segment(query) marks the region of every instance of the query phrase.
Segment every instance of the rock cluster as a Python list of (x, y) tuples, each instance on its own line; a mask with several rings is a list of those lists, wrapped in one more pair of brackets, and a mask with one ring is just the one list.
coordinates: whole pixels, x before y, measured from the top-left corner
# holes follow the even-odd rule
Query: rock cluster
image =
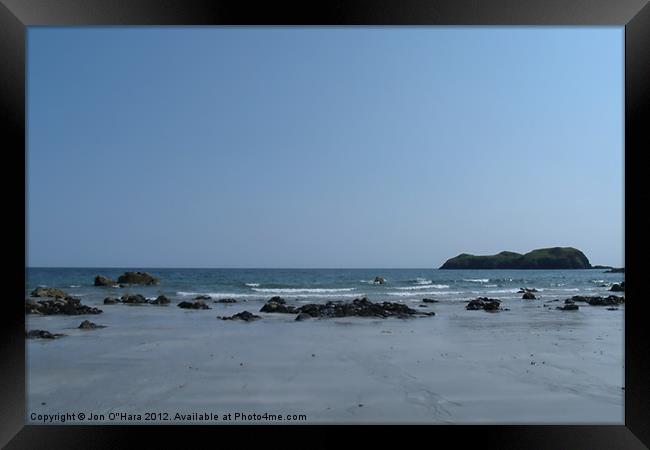
[(615, 306), (624, 303), (625, 301), (624, 297), (620, 297), (611, 295), (607, 297), (593, 296), (575, 296), (570, 299), (574, 302), (584, 302), (590, 305), (595, 306)]
[(170, 303), (170, 301), (166, 296), (162, 295), (160, 295), (154, 300), (150, 302), (151, 304), (156, 305), (166, 305)]
[(33, 297), (52, 297), (56, 298), (58, 297), (63, 298), (70, 297), (67, 293), (59, 289), (53, 288), (49, 288), (39, 287), (32, 291), (30, 295)]
[(273, 297), (262, 307), (261, 312), (284, 313), (295, 313), (302, 317), (298, 320), (313, 318), (352, 317), (352, 316), (385, 318), (390, 317), (405, 318), (415, 316), (432, 316), (436, 314), (432, 312), (423, 312), (415, 310), (403, 304), (390, 302), (374, 303), (370, 301), (366, 298), (356, 299), (351, 302), (336, 302), (330, 301), (324, 304), (308, 304), (297, 308), (292, 306), (287, 306), (285, 300), (279, 297)]
[(123, 295), (121, 298), (121, 302), (125, 304), (141, 304), (148, 303), (148, 301), (144, 296), (140, 294), (136, 294), (130, 295), (126, 294), (128, 295)]
[(35, 301), (31, 299), (25, 299), (25, 310), (27, 314), (58, 315), (56, 314), (65, 315), (98, 314), (103, 312), (100, 309), (81, 304), (79, 299), (68, 296), (63, 298), (59, 297), (52, 299)]
[(579, 308), (579, 306), (574, 304), (575, 303), (568, 303), (561, 307), (556, 307), (557, 310), (562, 310), (566, 311), (571, 310), (578, 310)]
[(275, 313), (295, 313), (297, 312), (295, 307), (286, 305), (286, 301), (282, 298), (278, 296), (274, 296), (260, 309), (260, 312)]
[(244, 311), (229, 317), (218, 317), (219, 319), (224, 320), (236, 320), (251, 321), (259, 319), (261, 319), (261, 317), (253, 314), (247, 311)]
[(177, 306), (184, 309), (212, 309), (202, 300), (197, 300), (193, 302), (188, 302), (186, 301), (180, 302)]
[(490, 299), (486, 297), (479, 297), (479, 298), (469, 301), (465, 308), (468, 310), (483, 310), (491, 312), (498, 311), (501, 309), (501, 301), (497, 299)]
[(142, 304), (163, 305), (167, 305), (171, 302), (166, 296), (162, 295), (153, 300), (149, 300), (140, 294), (125, 294), (119, 299), (114, 298), (110, 297), (106, 297), (103, 301), (105, 305), (118, 304), (118, 303), (129, 304)]
[(42, 339), (55, 339), (62, 336), (65, 336), (65, 334), (50, 333), (49, 331), (43, 330), (32, 330), (28, 332), (26, 332), (26, 338), (31, 339), (39, 338)]

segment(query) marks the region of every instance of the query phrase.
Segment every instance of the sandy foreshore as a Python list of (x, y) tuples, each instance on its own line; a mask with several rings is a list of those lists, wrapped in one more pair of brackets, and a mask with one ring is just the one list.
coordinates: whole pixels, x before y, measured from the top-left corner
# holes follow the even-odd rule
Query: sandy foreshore
[[(294, 315), (259, 313), (262, 302), (250, 301), (231, 305), (211, 304), (212, 310), (186, 310), (171, 306), (102, 305), (103, 314), (88, 316), (27, 316), (27, 328), (67, 334), (56, 340), (27, 339), (27, 423), (43, 423), (45, 415), (85, 412), (87, 418), (66, 423), (270, 423), (266, 421), (234, 420), (234, 414), (299, 414), (307, 417), (290, 423), (388, 423), (461, 424), (502, 423), (622, 424), (624, 416), (623, 320), (624, 306), (615, 311), (587, 305), (576, 311), (561, 311), (520, 300), (505, 304), (511, 310), (494, 313), (466, 310), (458, 303), (428, 305), (436, 316), (410, 319), (341, 318), (294, 322)], [(224, 321), (215, 318), (245, 310), (258, 313), (264, 319), (252, 322)], [(176, 414), (211, 413), (219, 416), (218, 421), (173, 421)], [(83, 331), (77, 328), (87, 318), (107, 328)], [(111, 413), (130, 413), (129, 420), (122, 420)], [(104, 416), (95, 421), (87, 419), (92, 413)], [(231, 422), (221, 419), (230, 412)]]

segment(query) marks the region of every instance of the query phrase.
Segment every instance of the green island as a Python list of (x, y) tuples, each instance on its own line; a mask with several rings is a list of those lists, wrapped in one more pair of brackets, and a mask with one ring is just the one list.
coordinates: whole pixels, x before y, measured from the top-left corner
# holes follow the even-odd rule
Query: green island
[(447, 260), (439, 269), (588, 269), (592, 267), (587, 257), (580, 250), (570, 247), (553, 247), (551, 248), (536, 249), (524, 254), (507, 251), (503, 251), (495, 255), (473, 255), (464, 253)]

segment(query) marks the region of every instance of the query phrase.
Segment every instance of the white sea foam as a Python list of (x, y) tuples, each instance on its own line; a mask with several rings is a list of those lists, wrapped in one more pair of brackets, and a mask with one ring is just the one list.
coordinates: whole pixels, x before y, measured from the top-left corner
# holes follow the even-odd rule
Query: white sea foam
[(418, 277), (417, 279), (416, 277), (415, 283), (419, 285), (430, 285), (432, 284), (432, 280), (428, 280), (423, 278)]
[(246, 286), (251, 287), (258, 287), (261, 285), (258, 283), (245, 283)]
[[(266, 299), (261, 294), (222, 292), (190, 292), (180, 291), (175, 294), (181, 297), (195, 297), (201, 295), (206, 295), (213, 299), (227, 298), (246, 299), (253, 299), (265, 301)], [(317, 299), (321, 298), (328, 299), (355, 298), (363, 297), (367, 295), (363, 293), (292, 293), (292, 295), (285, 295), (289, 299), (298, 298)]]
[(427, 285), (414, 286), (402, 287), (397, 287), (394, 289), (403, 290), (418, 290), (435, 288), (438, 289), (445, 289), (449, 288), (449, 285), (437, 284), (429, 284)]
[[(484, 291), (484, 292), (489, 293), (495, 293), (493, 294), (502, 293), (518, 293), (519, 291), (518, 287), (517, 289), (513, 288), (514, 289), (501, 289)], [(477, 293), (481, 293), (481, 291), (473, 291), (471, 292)]]
[[(359, 280), (359, 282), (367, 284), (376, 285), (380, 285), (380, 283), (376, 283), (373, 278), (373, 280)], [(389, 281), (388, 278), (384, 278), (385, 283), (386, 282)]]
[(69, 285), (70, 288), (78, 288), (82, 286), (79, 285)]
[(465, 279), (462, 281), (470, 282), (483, 283), (487, 283), (491, 280), (489, 279)]
[(339, 288), (335, 289), (319, 288), (253, 288), (252, 290), (256, 292), (266, 293), (283, 294), (289, 294), (312, 293), (326, 293), (343, 292), (347, 292), (355, 290), (355, 288)]

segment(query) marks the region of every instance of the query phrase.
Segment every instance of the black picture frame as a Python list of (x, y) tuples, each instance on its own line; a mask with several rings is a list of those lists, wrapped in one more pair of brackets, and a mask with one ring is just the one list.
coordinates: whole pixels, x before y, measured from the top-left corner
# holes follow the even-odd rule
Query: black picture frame
[[(640, 294), (641, 282), (642, 229), (647, 223), (632, 197), (644, 192), (641, 158), (644, 151), (650, 149), (649, 133), (644, 122), (650, 101), (650, 7), (647, 0), (374, 0), (335, 0), (296, 3), (281, 1), (251, 3), (231, 0), (144, 0), (118, 1), (82, 0), (0, 0), (0, 91), (3, 128), (3, 155), (10, 157), (6, 166), (16, 178), (3, 177), (10, 213), (5, 215), (6, 240), (13, 243), (21, 233), (25, 239), (22, 249), (19, 243), (5, 261), (10, 262), (11, 295), (3, 299), (0, 349), (0, 445), (9, 448), (121, 448), (143, 438), (145, 442), (184, 443), (205, 439), (218, 444), (225, 432), (249, 433), (234, 426), (91, 426), (25, 426), (25, 317), (21, 299), (24, 294), (25, 271), (17, 264), (25, 262), (26, 227), (26, 191), (20, 196), (19, 182), (26, 190), (25, 164), (25, 96), (26, 29), (31, 26), (132, 25), (568, 25), (612, 25), (625, 27), (625, 258), (626, 272), (625, 349), (625, 426), (546, 425), (542, 426), (486, 426), (354, 427), (363, 434), (377, 438), (408, 436), (416, 432), (428, 443), (438, 443), (442, 437), (455, 444), (476, 443), (489, 448), (557, 448), (586, 449), (643, 448), (650, 445), (649, 337), (644, 300)], [(286, 427), (253, 426), (268, 439), (291, 444), (294, 431), (306, 431), (308, 440), (298, 439), (297, 443), (304, 445), (316, 440), (321, 444), (341, 442), (337, 436), (320, 426), (291, 426), (290, 435)]]

